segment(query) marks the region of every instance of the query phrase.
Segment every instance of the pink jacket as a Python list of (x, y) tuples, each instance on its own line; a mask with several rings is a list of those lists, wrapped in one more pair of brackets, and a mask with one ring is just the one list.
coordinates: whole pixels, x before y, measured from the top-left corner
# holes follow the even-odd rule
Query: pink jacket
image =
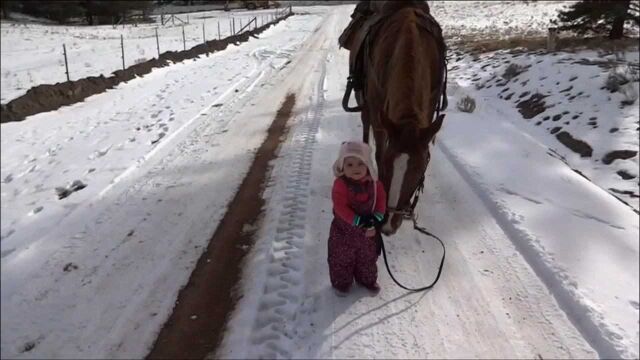
[[(337, 177), (334, 182), (332, 191), (333, 209), (335, 214), (347, 223), (356, 225), (360, 215), (369, 215), (367, 214), (358, 214), (353, 210), (351, 205), (349, 202), (349, 192), (348, 187), (343, 177)], [(386, 210), (386, 194), (382, 184), (379, 180), (375, 180), (376, 188), (375, 189), (375, 205), (371, 212), (371, 214), (381, 219), (383, 217)], [(358, 202), (365, 202), (369, 200), (367, 193), (356, 194)], [(374, 180), (368, 176), (361, 180), (362, 183)]]

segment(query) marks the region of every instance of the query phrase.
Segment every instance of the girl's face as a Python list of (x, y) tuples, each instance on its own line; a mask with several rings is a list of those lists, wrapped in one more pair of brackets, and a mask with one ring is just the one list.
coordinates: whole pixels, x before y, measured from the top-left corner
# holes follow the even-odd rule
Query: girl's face
[(368, 173), (368, 169), (366, 165), (362, 160), (357, 157), (349, 156), (344, 159), (343, 167), (343, 171), (345, 176), (353, 180), (360, 180), (365, 177)]

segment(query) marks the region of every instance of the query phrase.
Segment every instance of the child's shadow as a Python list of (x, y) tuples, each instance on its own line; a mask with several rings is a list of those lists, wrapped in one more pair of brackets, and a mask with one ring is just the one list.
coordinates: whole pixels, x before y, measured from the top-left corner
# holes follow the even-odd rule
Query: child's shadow
[[(418, 293), (412, 292), (405, 292), (391, 299), (381, 301), (380, 294), (372, 296), (370, 292), (362, 287), (354, 284), (346, 297), (337, 297), (330, 285), (324, 288), (317, 294), (323, 298), (322, 303), (326, 306), (331, 306), (332, 310), (323, 312), (325, 316), (316, 329), (321, 334), (316, 338), (320, 341), (316, 344), (324, 344), (329, 339), (333, 337), (332, 344), (332, 352), (338, 349), (357, 334), (386, 322), (390, 319), (403, 313), (414, 307), (424, 298), (428, 291)], [(355, 311), (353, 317), (338, 323), (338, 319), (350, 311), (355, 304), (361, 302), (366, 302), (371, 304), (369, 309), (365, 311)], [(386, 308), (393, 304), (401, 301), (405, 305), (391, 313), (385, 313)], [(408, 297), (413, 297), (413, 299), (402, 301)], [(321, 350), (318, 345), (315, 350)], [(308, 354), (313, 357), (318, 354)], [(386, 291), (383, 287), (382, 292)]]

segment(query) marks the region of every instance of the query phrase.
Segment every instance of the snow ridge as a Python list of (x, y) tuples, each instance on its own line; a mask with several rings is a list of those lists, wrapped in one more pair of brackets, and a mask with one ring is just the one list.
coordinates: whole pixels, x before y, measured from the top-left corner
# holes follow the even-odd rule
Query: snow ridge
[(480, 198), (505, 234), (512, 242), (518, 251), (542, 281), (556, 300), (560, 308), (564, 311), (571, 322), (584, 338), (598, 353), (601, 358), (627, 358), (630, 354), (621, 353), (617, 347), (614, 339), (620, 336), (608, 328), (607, 324), (597, 321), (598, 314), (591, 310), (588, 304), (585, 304), (575, 292), (575, 289), (571, 286), (572, 280), (563, 269), (555, 269), (545, 261), (544, 256), (535, 246), (536, 238), (515, 227), (504, 212), (508, 210), (492, 199), (487, 190), (465, 169), (463, 165), (441, 140), (437, 146), (461, 176), (465, 180), (476, 195)]

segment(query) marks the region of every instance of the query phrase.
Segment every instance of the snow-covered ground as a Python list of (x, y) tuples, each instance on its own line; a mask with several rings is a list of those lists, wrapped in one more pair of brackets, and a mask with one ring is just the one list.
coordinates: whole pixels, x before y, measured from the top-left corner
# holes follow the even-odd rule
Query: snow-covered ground
[[(256, 16), (258, 27), (274, 19), (276, 9), (268, 10), (241, 11), (233, 12), (213, 11), (190, 14), (187, 20), (187, 14), (177, 15), (180, 20), (189, 23), (184, 25), (178, 20), (171, 21), (162, 26), (160, 16), (154, 16), (156, 22), (134, 26), (129, 24), (115, 28), (110, 25), (89, 27), (85, 26), (62, 26), (6, 21), (0, 23), (0, 61), (2, 61), (0, 102), (5, 103), (24, 94), (31, 87), (43, 84), (52, 84), (67, 81), (63, 52), (63, 43), (66, 47), (69, 76), (72, 81), (91, 76), (110, 76), (112, 72), (122, 69), (121, 35), (124, 45), (125, 67), (158, 57), (158, 47), (160, 53), (168, 51), (181, 51), (203, 43), (203, 35), (205, 40), (224, 38), (232, 34), (234, 18), (236, 33), (252, 19)], [(156, 30), (159, 36), (156, 42)]]
[[(518, 120), (512, 123), (555, 152), (574, 169), (579, 171), (595, 184), (627, 203), (635, 210), (639, 210), (638, 171), (639, 162), (637, 154), (639, 146), (638, 131), (638, 100), (629, 106), (622, 103), (632, 95), (638, 96), (638, 71), (639, 53), (636, 47), (626, 51), (612, 54), (583, 51), (576, 53), (557, 52), (546, 55), (539, 53), (514, 54), (510, 51), (501, 51), (484, 54), (479, 57), (466, 56), (450, 61), (450, 92), (460, 97), (469, 96), (476, 99), (480, 109), (510, 104), (514, 107), (534, 96), (544, 97), (544, 109), (538, 114), (525, 119), (517, 113), (507, 116)], [(583, 157), (558, 141), (557, 135), (568, 132), (572, 137), (583, 141), (592, 148), (592, 155)], [(612, 74), (622, 74), (633, 81), (623, 86), (624, 90), (613, 93), (603, 88)], [(609, 161), (606, 156), (614, 151), (630, 151), (631, 158)], [(519, 67), (523, 72), (508, 80), (503, 77), (509, 68)], [(489, 121), (486, 117), (506, 116), (501, 109), (497, 114), (480, 116), (473, 114), (479, 122)]]
[[(157, 57), (156, 28), (158, 32), (160, 52), (183, 50), (182, 26), (177, 20), (162, 26), (160, 16), (155, 16), (156, 23), (113, 27), (109, 25), (92, 27), (80, 26), (55, 26), (4, 21), (0, 25), (0, 60), (2, 64), (0, 102), (4, 104), (24, 94), (31, 87), (43, 84), (53, 84), (66, 81), (63, 51), (63, 44), (66, 44), (70, 80), (75, 80), (90, 76), (109, 75), (114, 71), (122, 69), (121, 35), (123, 36), (126, 66)], [(523, 6), (510, 1), (500, 5), (493, 1), (483, 1), (466, 4), (456, 1), (441, 1), (430, 5), (438, 16), (448, 37), (455, 39), (462, 34), (488, 34), (506, 37), (515, 34), (540, 35), (546, 34), (549, 19), (555, 16), (556, 11), (568, 3), (559, 1), (541, 2)], [(230, 12), (218, 11), (199, 12), (189, 15), (189, 23), (184, 28), (187, 49), (203, 42), (203, 23), (206, 39), (218, 39), (218, 22), (220, 25), (220, 38), (231, 34), (230, 19), (236, 18), (236, 31), (249, 20), (257, 16), (258, 26), (269, 20), (278, 10), (273, 9), (265, 10), (261, 9), (252, 11), (239, 10)], [(187, 14), (178, 14), (181, 21), (187, 21)], [(304, 13), (310, 7), (298, 7), (298, 11)]]
[[(620, 94), (599, 89), (609, 70), (570, 61), (595, 57), (594, 53), (539, 55), (499, 52), (476, 58), (463, 54), (450, 63), (450, 106), (429, 167), (425, 192), (418, 207), (419, 222), (445, 240), (447, 255), (442, 279), (430, 292), (409, 294), (394, 285), (379, 260), (380, 295), (372, 297), (358, 287), (346, 298), (336, 298), (329, 286), (325, 244), (331, 219), (331, 166), (341, 141), (360, 138), (358, 115), (344, 113), (340, 105), (347, 73), (347, 52), (337, 48), (337, 36), (347, 23), (352, 6), (294, 8), (301, 13), (244, 43), (213, 55), (165, 67), (72, 106), (1, 125), (1, 358), (138, 358), (146, 355), (243, 177), (280, 103), (289, 91), (297, 94), (296, 112), (265, 191), (264, 216), (242, 280), (243, 295), (217, 357), (374, 358), (548, 358), (639, 357), (638, 267), (639, 263), (637, 199), (626, 205), (613, 196), (608, 187), (638, 192), (638, 156), (602, 166), (601, 157), (610, 150), (638, 150), (638, 115), (636, 107), (619, 107)], [(431, 281), (441, 254), (438, 244), (405, 226), (386, 242), (392, 270), (404, 281), (415, 286)], [(501, 18), (495, 6), (495, 24), (511, 22), (542, 31), (545, 20), (528, 16), (546, 2), (508, 5), (510, 18)], [(523, 91), (548, 92), (547, 104), (555, 106), (525, 121), (513, 103)], [(431, 7), (445, 29), (458, 25), (470, 29), (485, 16), (474, 3), (455, 3), (467, 17), (440, 16), (437, 3)], [(581, 158), (558, 142), (551, 130), (558, 126), (591, 144), (593, 157)], [(495, 83), (510, 62), (532, 66), (502, 88)], [(466, 94), (476, 98), (478, 108), (470, 114), (456, 110), (456, 101)], [(87, 186), (59, 200), (55, 187), (67, 187), (76, 180)], [(614, 174), (622, 168), (636, 176), (628, 181)], [(637, 62), (637, 50), (626, 57)], [(573, 85), (570, 96), (561, 91)], [(566, 111), (560, 121), (552, 116)]]

